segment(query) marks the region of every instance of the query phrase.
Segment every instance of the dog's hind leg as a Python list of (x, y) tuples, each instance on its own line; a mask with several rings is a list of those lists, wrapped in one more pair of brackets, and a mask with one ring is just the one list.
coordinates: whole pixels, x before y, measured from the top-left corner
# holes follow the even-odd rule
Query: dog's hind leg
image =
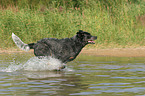
[(29, 45), (24, 43), (25, 42), (21, 41), (21, 39), (13, 33), (12, 34), (12, 38), (16, 45), (21, 49), (25, 51), (29, 51), (30, 49)]

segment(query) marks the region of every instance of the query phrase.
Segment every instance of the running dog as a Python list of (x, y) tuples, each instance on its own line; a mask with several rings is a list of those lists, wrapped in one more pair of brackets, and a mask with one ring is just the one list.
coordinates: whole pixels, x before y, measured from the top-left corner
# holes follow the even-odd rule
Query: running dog
[(59, 59), (61, 62), (66, 64), (66, 63), (75, 59), (82, 49), (84, 47), (88, 44), (95, 44), (95, 42), (94, 40), (98, 39), (97, 38), (97, 36), (93, 36), (89, 33), (81, 30), (78, 30), (80, 31), (76, 33), (76, 35), (70, 38), (57, 39), (55, 38), (46, 38), (42, 39), (36, 43), (25, 44), (20, 38), (13, 33), (12, 34), (12, 38), (16, 45), (21, 49), (27, 51), (31, 49), (35, 49), (34, 50), (35, 57), (36, 56), (40, 58), (44, 56), (50, 56), (54, 58)]

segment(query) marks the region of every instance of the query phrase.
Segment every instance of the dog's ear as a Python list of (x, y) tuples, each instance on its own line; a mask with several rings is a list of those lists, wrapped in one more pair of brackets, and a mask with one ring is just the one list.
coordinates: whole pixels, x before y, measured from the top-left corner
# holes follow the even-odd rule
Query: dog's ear
[(83, 33), (83, 30), (79, 30), (80, 33)]
[(82, 38), (83, 36), (84, 35), (82, 30), (79, 30), (79, 32), (77, 32), (77, 37)]
[(79, 32), (77, 32), (77, 36), (80, 37), (84, 35), (83, 30), (79, 30)]

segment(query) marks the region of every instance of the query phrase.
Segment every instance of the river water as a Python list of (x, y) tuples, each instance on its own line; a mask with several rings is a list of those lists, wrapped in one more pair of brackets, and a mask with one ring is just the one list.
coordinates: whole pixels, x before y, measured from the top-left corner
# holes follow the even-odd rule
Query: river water
[[(28, 53), (13, 53), (11, 54), (0, 54), (0, 96), (67, 96), (71, 95), (82, 96), (86, 95), (89, 96), (145, 96), (145, 58), (143, 57), (101, 57), (82, 54), (78, 56), (75, 60), (67, 64), (67, 68), (62, 71), (49, 71), (58, 67), (59, 67), (60, 63), (57, 59), (50, 59), (50, 61), (47, 61), (47, 59), (39, 60), (35, 58), (32, 54)], [(52, 63), (55, 67), (51, 65), (51, 66), (46, 64), (46, 62)]]

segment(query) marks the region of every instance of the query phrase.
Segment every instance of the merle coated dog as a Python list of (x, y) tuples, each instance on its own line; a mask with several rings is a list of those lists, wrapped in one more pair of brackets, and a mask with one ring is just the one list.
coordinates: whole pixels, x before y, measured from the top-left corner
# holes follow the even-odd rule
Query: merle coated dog
[(70, 38), (57, 39), (55, 38), (46, 38), (42, 39), (36, 43), (32, 43), (28, 44), (23, 43), (20, 38), (13, 33), (12, 34), (12, 38), (16, 45), (23, 50), (28, 51), (30, 49), (34, 49), (34, 52), (35, 56), (41, 57), (44, 56), (50, 56), (54, 58), (59, 59), (62, 63), (66, 63), (75, 59), (85, 45), (89, 44), (93, 44), (95, 43), (94, 40), (97, 39), (97, 36), (93, 36), (89, 33), (81, 30), (78, 30), (80, 31), (76, 33), (76, 35)]

